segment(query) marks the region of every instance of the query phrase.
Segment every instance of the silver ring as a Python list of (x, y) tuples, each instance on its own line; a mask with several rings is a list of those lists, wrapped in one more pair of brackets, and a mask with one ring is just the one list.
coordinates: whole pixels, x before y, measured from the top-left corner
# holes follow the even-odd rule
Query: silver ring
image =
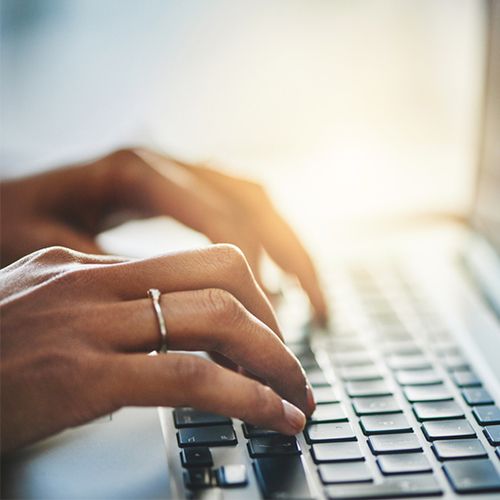
[(160, 301), (161, 293), (159, 289), (153, 288), (148, 290), (148, 295), (152, 301), (154, 311), (157, 318), (158, 323), (160, 332), (160, 338), (159, 349), (156, 351), (159, 353), (167, 353), (167, 331), (165, 321), (162, 310), (160, 305)]

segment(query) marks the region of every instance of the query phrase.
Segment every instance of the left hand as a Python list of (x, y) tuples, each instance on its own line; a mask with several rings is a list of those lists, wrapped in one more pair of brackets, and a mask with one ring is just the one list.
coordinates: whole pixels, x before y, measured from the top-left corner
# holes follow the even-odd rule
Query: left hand
[(23, 179), (4, 182), (1, 186), (1, 220), (3, 231), (1, 259), (3, 266), (37, 249), (59, 244), (87, 253), (103, 253), (94, 238), (103, 228), (110, 216), (120, 214), (144, 216), (168, 215), (204, 234), (214, 243), (233, 243), (243, 250), (260, 284), (259, 264), (263, 249), (286, 272), (297, 277), (308, 296), (318, 319), (324, 321), (327, 315), (327, 307), (312, 260), (291, 228), (277, 211), (262, 187), (254, 182), (230, 176), (209, 168), (184, 164), (150, 151), (126, 149), (118, 151), (96, 161), (75, 167), (56, 170)]

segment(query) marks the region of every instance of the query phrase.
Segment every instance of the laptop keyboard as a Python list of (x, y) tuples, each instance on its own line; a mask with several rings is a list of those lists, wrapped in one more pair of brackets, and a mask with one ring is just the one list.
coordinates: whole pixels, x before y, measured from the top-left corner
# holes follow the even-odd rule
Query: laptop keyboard
[[(291, 346), (308, 374), (318, 405), (300, 440), (224, 417), (188, 408), (172, 409), (186, 488), (193, 493), (212, 488), (246, 488), (253, 473), (263, 498), (315, 498), (318, 492), (309, 485), (318, 484), (324, 497), (331, 499), (405, 498), (442, 495), (448, 491), (476, 496), (482, 493), (500, 492), (500, 409), (421, 292), (408, 278), (391, 268), (378, 273), (363, 268), (352, 268), (342, 285), (333, 292), (333, 332), (313, 344), (297, 344)], [(211, 448), (228, 446), (244, 446), (250, 462), (213, 467)], [(238, 425), (242, 426), (244, 442), (239, 442), (235, 430)], [(310, 456), (312, 467), (305, 465), (305, 455)]]

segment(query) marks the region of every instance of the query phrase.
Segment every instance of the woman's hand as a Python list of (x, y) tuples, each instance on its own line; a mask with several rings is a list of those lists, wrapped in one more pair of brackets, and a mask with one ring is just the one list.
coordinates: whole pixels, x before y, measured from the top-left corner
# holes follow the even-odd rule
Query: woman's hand
[[(0, 308), (2, 319), (1, 346), (1, 419), (2, 451), (8, 451), (128, 405), (167, 406), (189, 406), (234, 417), (287, 434), (299, 433), (314, 408), (314, 400), (301, 365), (283, 342), (273, 310), (257, 283), (241, 251), (230, 245), (215, 245), (205, 249), (174, 254), (143, 260), (131, 260), (107, 256), (89, 255), (58, 247), (47, 248), (26, 256), (1, 271)], [(157, 348), (160, 338), (157, 321), (147, 291), (151, 287), (162, 291), (161, 305), (166, 322), (169, 350), (208, 350), (218, 352), (257, 378), (260, 382), (195, 355), (170, 353), (153, 356), (145, 354)]]
[(43, 247), (60, 245), (89, 253), (102, 253), (94, 238), (109, 221), (134, 216), (146, 217), (158, 215), (170, 215), (186, 225), (203, 233), (214, 243), (233, 243), (243, 250), (260, 284), (259, 263), (264, 249), (284, 271), (296, 276), (307, 293), (318, 319), (325, 320), (327, 313), (325, 302), (312, 261), (292, 229), (277, 212), (262, 187), (253, 182), (229, 176), (208, 168), (184, 164), (146, 150), (121, 150), (89, 164), (50, 172), (24, 179), (2, 183), (1, 213), (3, 232), (1, 257), (3, 266)]

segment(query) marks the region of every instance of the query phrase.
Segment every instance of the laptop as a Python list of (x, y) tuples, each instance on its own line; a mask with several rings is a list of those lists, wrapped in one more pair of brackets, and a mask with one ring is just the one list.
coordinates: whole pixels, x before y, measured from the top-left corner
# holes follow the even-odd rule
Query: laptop
[(333, 317), (329, 328), (316, 329), (297, 308), (291, 291), (279, 312), (291, 345), (307, 372), (319, 406), (302, 434), (290, 438), (240, 421), (188, 408), (127, 408), (81, 427), (67, 431), (20, 452), (2, 465), (2, 498), (123, 498), (278, 499), (469, 498), (500, 499), (500, 2), (489, 3), (490, 36), (481, 151), (478, 164), (476, 201), (466, 223), (452, 222), (369, 241), (363, 249), (321, 260), (318, 265), (327, 286)]

